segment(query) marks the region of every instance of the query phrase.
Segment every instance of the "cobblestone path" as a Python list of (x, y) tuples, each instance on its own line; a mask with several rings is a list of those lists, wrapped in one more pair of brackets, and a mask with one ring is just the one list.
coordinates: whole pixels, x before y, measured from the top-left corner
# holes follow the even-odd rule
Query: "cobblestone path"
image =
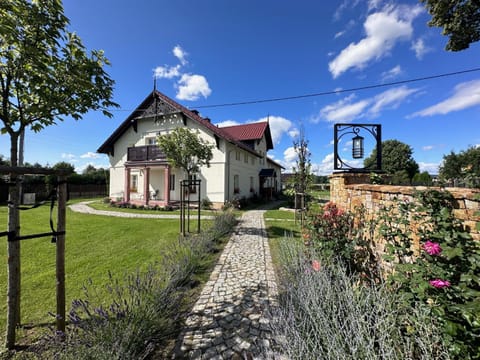
[(231, 237), (192, 311), (186, 321), (186, 325), (180, 336), (175, 358), (204, 359), (248, 359), (263, 358), (262, 351), (271, 347), (272, 337), (269, 327), (269, 320), (266, 310), (276, 303), (277, 290), (263, 217), (263, 209), (245, 212), (235, 232)]

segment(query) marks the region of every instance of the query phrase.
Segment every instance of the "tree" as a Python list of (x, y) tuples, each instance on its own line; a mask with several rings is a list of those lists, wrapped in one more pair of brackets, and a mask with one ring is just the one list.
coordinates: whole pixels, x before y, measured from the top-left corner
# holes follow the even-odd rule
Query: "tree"
[(463, 179), (467, 179), (467, 177), (480, 177), (480, 147), (475, 147), (471, 146), (466, 150), (461, 151), (457, 154), (452, 151), (448, 155), (444, 155), (442, 164), (439, 169), (439, 176), (442, 180)]
[[(64, 15), (61, 0), (2, 0), (0, 4), (0, 121), (0, 133), (10, 135), (10, 165), (14, 167), (18, 165), (19, 153), (19, 138), (26, 128), (37, 132), (69, 116), (77, 120), (90, 110), (100, 110), (107, 116), (111, 116), (107, 108), (117, 106), (112, 100), (114, 82), (103, 69), (109, 63), (102, 51), (87, 52), (80, 38), (74, 33), (68, 31), (69, 20)], [(15, 326), (19, 321), (20, 245), (18, 241), (8, 242), (8, 302), (6, 347), (13, 348), (15, 340)], [(10, 173), (10, 182), (17, 183), (16, 187), (10, 187), (9, 196), (8, 231), (19, 234), (18, 191), (17, 175)]]
[(311, 154), (308, 148), (308, 141), (305, 137), (304, 131), (302, 128), (297, 138), (293, 142), (294, 150), (297, 155), (296, 165), (293, 169), (294, 173), (294, 180), (295, 191), (301, 193), (306, 193), (309, 186), (312, 182), (313, 178), (311, 171), (311, 165), (310, 158)]
[[(419, 169), (418, 165), (412, 156), (413, 152), (412, 148), (408, 145), (397, 140), (387, 140), (382, 142), (382, 170), (388, 174), (393, 176), (394, 182), (392, 183), (403, 183), (406, 181), (410, 182)], [(364, 167), (374, 166), (376, 163), (376, 155), (377, 157), (376, 149), (374, 149), (369, 157), (364, 160)]]
[(453, 51), (458, 51), (466, 49), (473, 43), (480, 40), (480, 2), (472, 0), (421, 0), (425, 5), (432, 18), (428, 25), (443, 28), (443, 34), (450, 37), (446, 46), (446, 50)]
[(177, 128), (169, 133), (158, 137), (158, 145), (165, 154), (170, 165), (174, 167), (183, 169), (186, 173), (188, 179), (192, 173), (195, 173), (199, 171), (201, 166), (210, 166), (210, 161), (213, 156), (212, 149), (214, 147), (203, 139), (199, 137), (198, 133), (195, 133), (186, 128)]

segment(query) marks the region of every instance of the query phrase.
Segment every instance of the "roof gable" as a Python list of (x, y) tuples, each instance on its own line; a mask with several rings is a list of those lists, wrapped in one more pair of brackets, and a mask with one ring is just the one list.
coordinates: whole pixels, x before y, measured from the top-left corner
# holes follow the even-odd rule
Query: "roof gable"
[(158, 91), (154, 89), (142, 102), (120, 125), (107, 139), (98, 149), (97, 152), (113, 155), (114, 147), (114, 143), (132, 126), (136, 132), (137, 120), (144, 118), (160, 117), (172, 114), (181, 114), (185, 125), (187, 117), (203, 127), (211, 131), (215, 137), (222, 138), (231, 143), (259, 157), (261, 156), (248, 146), (232, 136), (221, 128), (211, 124), (210, 120), (204, 119), (196, 112), (190, 110)]

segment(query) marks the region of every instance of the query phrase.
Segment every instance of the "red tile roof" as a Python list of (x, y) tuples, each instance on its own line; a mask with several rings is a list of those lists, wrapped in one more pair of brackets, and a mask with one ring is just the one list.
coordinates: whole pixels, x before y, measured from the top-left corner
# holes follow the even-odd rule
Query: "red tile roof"
[(220, 128), (230, 134), (233, 137), (239, 140), (254, 140), (262, 138), (266, 129), (268, 125), (268, 122), (257, 122), (259, 123), (254, 123), (224, 127)]

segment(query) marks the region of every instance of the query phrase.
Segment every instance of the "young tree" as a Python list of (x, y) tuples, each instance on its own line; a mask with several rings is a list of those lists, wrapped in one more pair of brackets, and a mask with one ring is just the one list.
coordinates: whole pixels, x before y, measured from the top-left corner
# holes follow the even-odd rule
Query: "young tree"
[(294, 149), (297, 155), (296, 166), (293, 170), (294, 170), (294, 182), (295, 190), (300, 193), (306, 193), (313, 179), (313, 176), (311, 172), (311, 163), (310, 158), (311, 154), (308, 148), (308, 141), (305, 137), (304, 132), (302, 128), (298, 137), (293, 141)]
[[(405, 181), (401, 179), (409, 179), (406, 181), (411, 181), (420, 168), (417, 163), (413, 158), (413, 149), (408, 145), (397, 140), (387, 140), (382, 142), (382, 170), (391, 175), (395, 175), (395, 177), (400, 183)], [(364, 166), (366, 167), (373, 166), (376, 162), (377, 153), (375, 148), (369, 157), (364, 160)], [(406, 174), (407, 178), (404, 178)]]
[(206, 165), (208, 168), (213, 155), (212, 151), (213, 146), (198, 136), (198, 135), (186, 128), (177, 128), (169, 133), (158, 137), (158, 145), (165, 154), (171, 166), (183, 169), (187, 173), (187, 180), (190, 175), (199, 171), (201, 166)]
[[(104, 66), (109, 64), (102, 51), (94, 51), (88, 53), (78, 35), (67, 30), (69, 20), (65, 17), (61, 0), (2, 0), (0, 7), (0, 133), (10, 135), (10, 165), (14, 167), (18, 165), (19, 155), (19, 137), (28, 128), (36, 132), (69, 116), (77, 120), (90, 110), (102, 110), (105, 115), (111, 116), (107, 109), (116, 105), (112, 100), (114, 82), (104, 70)], [(18, 241), (8, 242), (8, 282), (9, 280), (6, 346), (12, 349), (15, 341), (15, 326), (19, 319), (20, 245)], [(9, 197), (8, 232), (19, 232), (18, 196), (18, 186), (10, 188)], [(17, 177), (13, 172), (10, 176), (10, 182), (17, 183)]]
[(421, 0), (425, 5), (432, 17), (429, 26), (443, 27), (443, 34), (450, 37), (446, 46), (446, 50), (453, 51), (458, 51), (466, 49), (473, 43), (480, 40), (480, 2), (476, 1), (456, 0)]

